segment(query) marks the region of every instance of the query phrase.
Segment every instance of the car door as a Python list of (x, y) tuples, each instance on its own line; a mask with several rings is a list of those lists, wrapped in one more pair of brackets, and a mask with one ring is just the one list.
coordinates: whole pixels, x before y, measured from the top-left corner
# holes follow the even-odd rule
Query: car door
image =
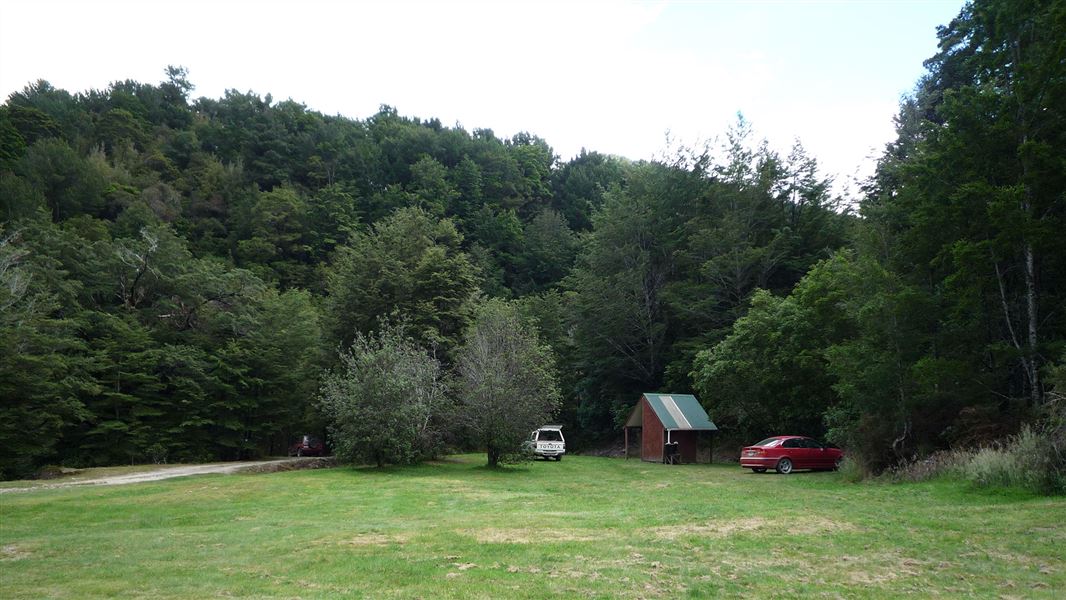
[(782, 452), (782, 456), (790, 459), (794, 468), (807, 468), (805, 465), (807, 461), (806, 450), (802, 446), (802, 440), (798, 438), (785, 439), (781, 446)]
[(825, 449), (820, 443), (813, 439), (809, 439), (805, 442), (809, 448), (811, 468), (825, 468), (833, 466), (828, 458), (829, 453)]
[(797, 440), (800, 448), (799, 452), (802, 456), (801, 461), (802, 468), (814, 469), (819, 467), (820, 455), (821, 447), (813, 439), (807, 438), (801, 438)]

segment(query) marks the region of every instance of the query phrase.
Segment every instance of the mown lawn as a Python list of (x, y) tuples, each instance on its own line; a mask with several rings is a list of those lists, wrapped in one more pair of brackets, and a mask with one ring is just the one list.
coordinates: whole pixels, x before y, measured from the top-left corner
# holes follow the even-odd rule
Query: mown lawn
[(467, 598), (582, 597), (627, 598), (743, 596), (750, 597), (1062, 597), (1066, 591), (1066, 499), (968, 491), (957, 483), (893, 485), (843, 483), (835, 473), (754, 474), (729, 466), (669, 466), (591, 457), (568, 457), (560, 463), (540, 462), (495, 472), (484, 469), (482, 456), (463, 456), (439, 463), (408, 469), (336, 469), (255, 475), (211, 475), (124, 486), (36, 490), (0, 493), (0, 595), (4, 598), (189, 598), (222, 597), (334, 598), (338, 597)]

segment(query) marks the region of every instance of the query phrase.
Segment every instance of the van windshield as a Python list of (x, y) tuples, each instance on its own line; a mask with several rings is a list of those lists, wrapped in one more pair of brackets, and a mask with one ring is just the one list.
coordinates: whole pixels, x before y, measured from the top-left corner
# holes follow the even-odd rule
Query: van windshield
[(561, 441), (562, 439), (560, 431), (556, 430), (540, 430), (538, 436), (538, 441)]

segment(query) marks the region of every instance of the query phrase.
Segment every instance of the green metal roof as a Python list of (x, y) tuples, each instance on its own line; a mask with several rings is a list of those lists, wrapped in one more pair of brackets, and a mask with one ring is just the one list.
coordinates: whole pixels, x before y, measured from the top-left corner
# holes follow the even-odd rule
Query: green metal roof
[(672, 394), (647, 393), (643, 394), (666, 430), (718, 430), (698, 400), (692, 394)]

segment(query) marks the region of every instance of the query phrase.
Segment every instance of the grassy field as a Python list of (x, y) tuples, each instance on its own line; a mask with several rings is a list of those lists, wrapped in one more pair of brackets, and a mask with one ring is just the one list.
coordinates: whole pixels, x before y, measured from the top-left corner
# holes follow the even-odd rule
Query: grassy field
[(540, 462), (495, 472), (482, 468), (483, 456), (466, 456), (409, 469), (336, 469), (256, 475), (203, 476), (124, 486), (18, 491), (0, 494), (0, 595), (4, 598), (185, 598), (224, 597), (333, 598), (339, 597), (468, 598), (580, 597), (627, 598), (740, 596), (745, 597), (1062, 597), (1066, 590), (1066, 499), (969, 491), (951, 482), (897, 485), (843, 483), (835, 473), (754, 474), (729, 466), (669, 466), (591, 457), (568, 457), (560, 463)]

